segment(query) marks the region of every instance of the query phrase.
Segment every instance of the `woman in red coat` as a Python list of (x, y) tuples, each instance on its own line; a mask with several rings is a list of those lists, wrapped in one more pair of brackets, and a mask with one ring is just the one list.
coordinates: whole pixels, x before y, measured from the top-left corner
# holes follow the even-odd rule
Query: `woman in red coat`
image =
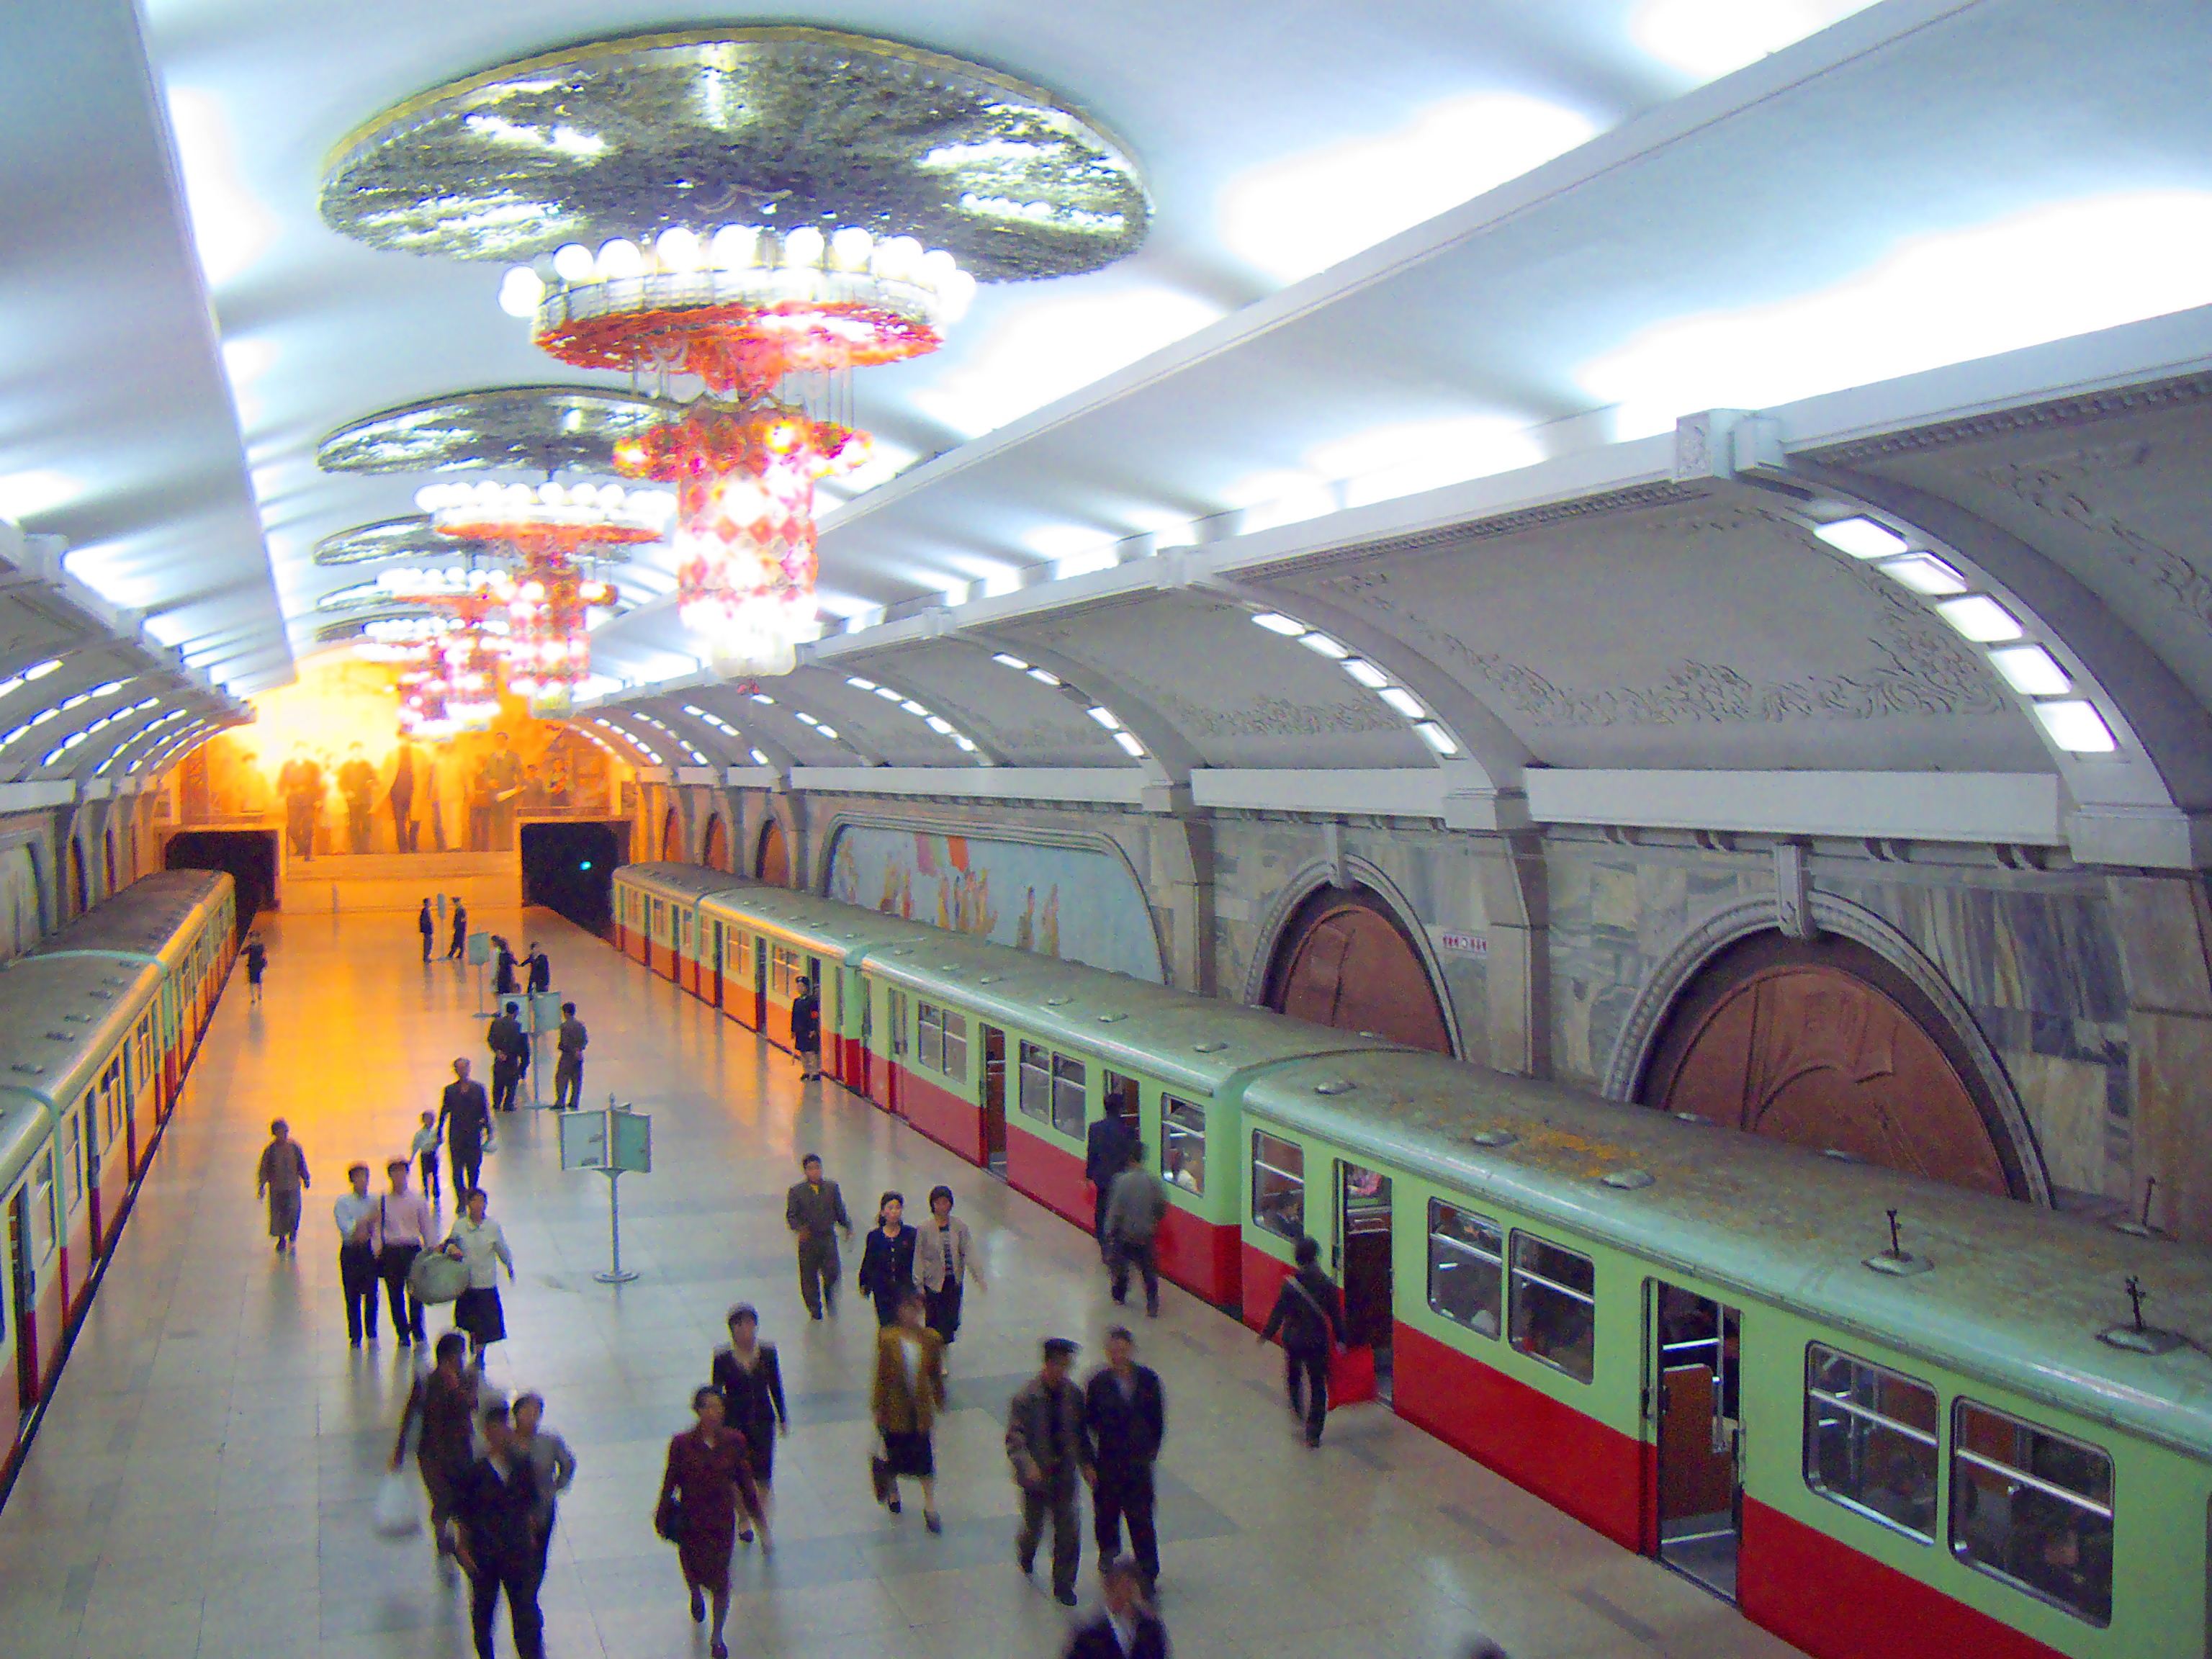
[(677, 1544), (695, 1621), (705, 1621), (708, 1596), (713, 1606), (712, 1659), (729, 1659), (724, 1636), (731, 1598), (730, 1568), (737, 1532), (738, 1504), (758, 1528), (764, 1551), (769, 1547), (768, 1529), (750, 1466), (749, 1450), (743, 1435), (725, 1424), (725, 1401), (720, 1390), (708, 1385), (695, 1394), (696, 1427), (672, 1438), (655, 1522), (657, 1531)]

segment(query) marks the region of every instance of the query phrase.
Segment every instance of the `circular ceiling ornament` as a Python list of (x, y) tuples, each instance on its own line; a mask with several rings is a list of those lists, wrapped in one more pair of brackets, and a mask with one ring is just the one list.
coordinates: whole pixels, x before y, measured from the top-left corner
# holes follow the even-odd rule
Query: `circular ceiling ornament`
[(1127, 147), (1081, 112), (1044, 90), (962, 60), (890, 41), (809, 27), (720, 27), (622, 38), (563, 48), (437, 87), (370, 120), (338, 145), (325, 168), (319, 209), (331, 228), (375, 247), (465, 258), (525, 261), (569, 243), (730, 222), (789, 229), (864, 229), (878, 238), (909, 237), (950, 252), (967, 272), (985, 282), (1064, 276), (1097, 270), (1134, 251), (1147, 234), (1151, 209), (1140, 172)]
[(398, 559), (422, 559), (450, 556), (453, 550), (451, 539), (437, 533), (428, 514), (392, 519), (360, 526), (324, 538), (315, 544), (311, 562), (319, 567), (341, 567)]
[(616, 444), (647, 432), (680, 412), (680, 404), (622, 392), (566, 385), (495, 388), (437, 397), (364, 416), (329, 434), (317, 448), (317, 465), (326, 472), (380, 474), (503, 467), (548, 475), (563, 470), (611, 472)]

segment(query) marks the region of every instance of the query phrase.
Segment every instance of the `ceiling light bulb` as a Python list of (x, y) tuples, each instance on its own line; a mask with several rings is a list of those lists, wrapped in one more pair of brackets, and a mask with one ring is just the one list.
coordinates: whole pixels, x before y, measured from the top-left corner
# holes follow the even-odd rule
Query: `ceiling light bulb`
[(1308, 631), (1305, 625), (1287, 616), (1272, 612), (1262, 612), (1254, 616), (1252, 619), (1257, 625), (1286, 637), (1296, 638)]
[(940, 307), (946, 321), (956, 322), (964, 317), (977, 291), (977, 280), (967, 272), (956, 270), (939, 288)]
[(1325, 657), (1340, 660), (1346, 659), (1350, 653), (1345, 647), (1332, 638), (1318, 632), (1309, 632), (1298, 637), (1298, 642), (1303, 646)]
[(418, 509), (427, 513), (434, 512), (444, 504), (444, 493), (440, 486), (431, 485), (422, 487), (415, 492), (414, 499)]
[(1377, 695), (1388, 706), (1410, 719), (1419, 720), (1425, 718), (1426, 712), (1419, 702), (1411, 693), (1395, 686), (1380, 689)]
[(1922, 553), (1887, 562), (1876, 567), (1883, 573), (1917, 592), (1931, 597), (1966, 592), (1968, 584), (1949, 563), (1931, 555)]
[(924, 254), (921, 244), (911, 236), (897, 236), (878, 242), (875, 247), (872, 262), (876, 275), (890, 280), (909, 281)]
[(471, 493), (477, 504), (489, 506), (500, 500), (504, 487), (495, 481), (484, 480), (477, 483), (473, 486)]
[(943, 289), (959, 270), (953, 254), (941, 248), (927, 252), (917, 264), (916, 275), (924, 284), (933, 289)]
[(2030, 645), (1991, 651), (1990, 661), (2013, 690), (2029, 696), (2062, 696), (2073, 690), (2069, 676), (2044, 647)]
[(728, 225), (716, 229), (709, 245), (709, 257), (715, 268), (732, 270), (746, 269), (755, 263), (758, 245), (758, 233), (752, 226)]
[(568, 491), (557, 482), (549, 481), (538, 486), (536, 493), (538, 501), (545, 506), (556, 507), (568, 505)]
[(765, 767), (770, 763), (766, 755), (756, 748), (749, 750), (754, 764)]
[(1115, 741), (1128, 754), (1135, 757), (1143, 757), (1145, 752), (1140, 743), (1133, 735), (1125, 731), (1117, 730), (1112, 733)]
[(830, 246), (835, 263), (840, 270), (849, 271), (865, 271), (868, 267), (874, 244), (874, 238), (868, 230), (858, 227), (847, 227), (837, 231), (831, 240)]
[(1905, 539), (1874, 520), (1864, 517), (1855, 517), (1814, 526), (1814, 534), (1823, 542), (1856, 558), (1874, 559), (1905, 552), (1910, 545)]
[(544, 295), (544, 284), (534, 270), (526, 265), (509, 269), (503, 279), (498, 298), (501, 307), (507, 314), (520, 318), (532, 318)]
[(638, 277), (643, 271), (643, 255), (636, 244), (624, 238), (614, 238), (603, 244), (595, 260), (595, 273), (602, 281)]
[(569, 243), (559, 247), (553, 255), (552, 261), (556, 273), (568, 284), (579, 284), (590, 281), (595, 269), (592, 253), (588, 247), (580, 243)]
[(1978, 643), (1990, 643), (2019, 639), (2025, 631), (2020, 623), (1996, 599), (1982, 595), (1971, 595), (1941, 602), (1936, 608), (1944, 620), (1965, 637)]
[(800, 226), (785, 234), (782, 262), (787, 268), (817, 267), (821, 264), (826, 246), (825, 240), (819, 229), (811, 226)]
[(696, 270), (702, 262), (702, 252), (698, 237), (688, 228), (678, 226), (661, 231), (654, 244), (655, 258), (665, 271), (688, 272)]
[(2078, 754), (2110, 753), (2117, 748), (2116, 738), (2094, 705), (2084, 699), (2033, 704), (2033, 712), (2056, 746), (2068, 752)]

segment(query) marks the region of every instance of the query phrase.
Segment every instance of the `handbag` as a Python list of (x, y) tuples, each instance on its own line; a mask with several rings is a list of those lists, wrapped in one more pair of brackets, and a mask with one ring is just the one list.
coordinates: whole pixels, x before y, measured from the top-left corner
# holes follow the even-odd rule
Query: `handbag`
[(655, 1534), (665, 1541), (680, 1544), (685, 1528), (685, 1516), (681, 1499), (673, 1493), (664, 1494), (657, 1505), (653, 1518)]
[(421, 1304), (434, 1305), (456, 1302), (471, 1285), (467, 1264), (437, 1249), (425, 1249), (416, 1255), (408, 1272), (408, 1290)]
[(875, 1501), (880, 1504), (888, 1504), (896, 1497), (896, 1486), (889, 1461), (881, 1455), (872, 1454), (869, 1460), (871, 1478)]
[(1372, 1401), (1377, 1396), (1377, 1379), (1375, 1351), (1370, 1346), (1342, 1348), (1333, 1356), (1329, 1370), (1328, 1404), (1330, 1409)]
[(378, 1534), (395, 1540), (411, 1536), (422, 1525), (421, 1506), (414, 1490), (414, 1483), (403, 1473), (396, 1471), (387, 1474), (380, 1483), (373, 1507), (373, 1523)]

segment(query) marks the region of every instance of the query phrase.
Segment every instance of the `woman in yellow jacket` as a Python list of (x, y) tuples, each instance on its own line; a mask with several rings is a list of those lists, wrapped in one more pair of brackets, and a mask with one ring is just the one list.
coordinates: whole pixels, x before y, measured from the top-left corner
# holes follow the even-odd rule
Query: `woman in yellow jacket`
[(932, 1534), (943, 1531), (935, 1502), (933, 1453), (931, 1437), (935, 1417), (946, 1402), (943, 1339), (924, 1324), (925, 1304), (921, 1291), (909, 1286), (901, 1297), (895, 1322), (879, 1331), (871, 1413), (883, 1440), (882, 1452), (872, 1461), (877, 1495), (894, 1515), (902, 1513), (897, 1482), (902, 1478), (914, 1478), (921, 1482), (926, 1525)]

